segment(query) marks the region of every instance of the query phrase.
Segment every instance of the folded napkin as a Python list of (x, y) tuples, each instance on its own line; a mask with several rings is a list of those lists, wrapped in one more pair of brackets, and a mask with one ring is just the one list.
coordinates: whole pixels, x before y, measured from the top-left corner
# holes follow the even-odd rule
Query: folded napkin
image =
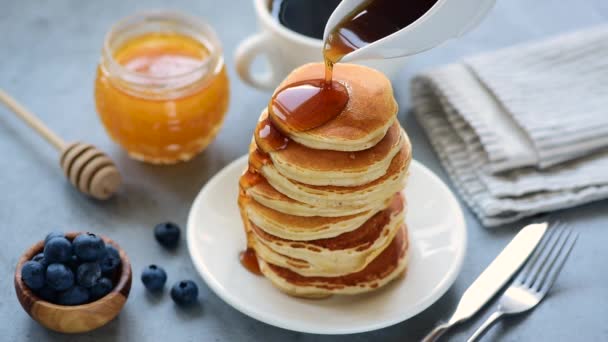
[(412, 95), (415, 115), (426, 132), (444, 167), (463, 197), (485, 226), (495, 226), (539, 213), (578, 205), (595, 200), (608, 197), (608, 25), (566, 35), (538, 43), (526, 44), (476, 56), (420, 74), (412, 82)]

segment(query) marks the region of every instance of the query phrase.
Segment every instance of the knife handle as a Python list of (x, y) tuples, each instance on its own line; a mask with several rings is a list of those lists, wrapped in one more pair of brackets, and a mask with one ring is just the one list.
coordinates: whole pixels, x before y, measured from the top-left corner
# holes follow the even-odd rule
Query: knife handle
[(446, 332), (453, 324), (448, 322), (447, 323), (443, 323), (437, 326), (427, 335), (422, 339), (422, 342), (434, 342)]

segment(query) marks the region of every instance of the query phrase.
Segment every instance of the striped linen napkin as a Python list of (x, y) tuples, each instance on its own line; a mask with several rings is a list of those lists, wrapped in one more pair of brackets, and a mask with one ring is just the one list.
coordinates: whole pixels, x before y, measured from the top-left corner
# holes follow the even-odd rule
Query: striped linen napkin
[(573, 206), (608, 197), (608, 25), (560, 36), (541, 42), (516, 46), (476, 56), (420, 74), (412, 80), (412, 95), (415, 115), (427, 134), (443, 165), (459, 192), (486, 227), (496, 226), (539, 213)]

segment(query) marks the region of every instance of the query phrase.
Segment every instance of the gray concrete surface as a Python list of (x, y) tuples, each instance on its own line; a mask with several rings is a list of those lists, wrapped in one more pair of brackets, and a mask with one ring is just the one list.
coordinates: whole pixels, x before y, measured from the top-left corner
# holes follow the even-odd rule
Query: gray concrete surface
[[(159, 221), (173, 220), (184, 226), (191, 201), (208, 179), (230, 161), (245, 153), (259, 109), (266, 104), (268, 94), (248, 88), (236, 77), (232, 56), (237, 43), (256, 28), (251, 1), (161, 0), (138, 1), (122, 0), (87, 1), (77, 0), (0, 0), (0, 85), (29, 107), (62, 136), (69, 140), (82, 138), (106, 150), (115, 158), (126, 179), (124, 193), (109, 202), (100, 203), (86, 199), (74, 191), (62, 180), (54, 151), (2, 107), (0, 115), (0, 341), (256, 341), (413, 341), (418, 339), (439, 320), (447, 318), (462, 292), (512, 237), (520, 224), (489, 230), (483, 229), (469, 211), (465, 209), (470, 241), (464, 266), (452, 289), (429, 309), (406, 322), (371, 333), (336, 337), (301, 334), (272, 327), (249, 318), (223, 302), (209, 290), (193, 269), (185, 244), (175, 253), (166, 253), (153, 241), (152, 226)], [(224, 128), (206, 152), (191, 162), (173, 167), (155, 167), (132, 161), (108, 139), (95, 113), (92, 93), (94, 74), (104, 34), (112, 23), (122, 17), (146, 8), (168, 8), (185, 11), (206, 19), (217, 31), (224, 45), (232, 89), (230, 109)], [(88, 230), (110, 235), (129, 252), (136, 277), (128, 303), (118, 318), (99, 330), (83, 335), (69, 336), (47, 331), (29, 318), (20, 307), (14, 293), (12, 278), (17, 259), (24, 250), (51, 229)], [(606, 266), (608, 259), (608, 200), (556, 213), (557, 217), (572, 224), (582, 235), (550, 298), (530, 314), (506, 320), (492, 330), (486, 340), (521, 341), (608, 341), (608, 274)], [(413, 58), (394, 85), (401, 109), (400, 118), (411, 136), (416, 158), (448, 181), (420, 128), (409, 114), (408, 80), (421, 69), (453, 61), (465, 55), (605, 22), (608, 18), (608, 2), (602, 0), (570, 1), (544, 0), (500, 0), (489, 16), (475, 31), (462, 38)], [(137, 278), (142, 267), (152, 262), (165, 265), (171, 279), (194, 278), (201, 287), (201, 305), (187, 310), (177, 309), (166, 294), (162, 299), (148, 296)], [(463, 341), (486, 314), (486, 310), (475, 320), (456, 329), (447, 337), (455, 341)]]

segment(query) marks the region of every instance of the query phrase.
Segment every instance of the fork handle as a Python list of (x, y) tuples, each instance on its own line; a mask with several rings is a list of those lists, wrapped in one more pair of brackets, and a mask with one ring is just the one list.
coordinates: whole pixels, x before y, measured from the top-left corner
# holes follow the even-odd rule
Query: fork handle
[(443, 323), (437, 326), (427, 335), (422, 339), (422, 342), (434, 342), (442, 336), (453, 324), (449, 323)]
[(491, 326), (499, 320), (504, 314), (505, 313), (499, 310), (498, 310), (494, 312), (484, 321), (484, 322), (473, 334), (467, 341), (468, 342), (475, 342), (480, 340), (481, 338)]

